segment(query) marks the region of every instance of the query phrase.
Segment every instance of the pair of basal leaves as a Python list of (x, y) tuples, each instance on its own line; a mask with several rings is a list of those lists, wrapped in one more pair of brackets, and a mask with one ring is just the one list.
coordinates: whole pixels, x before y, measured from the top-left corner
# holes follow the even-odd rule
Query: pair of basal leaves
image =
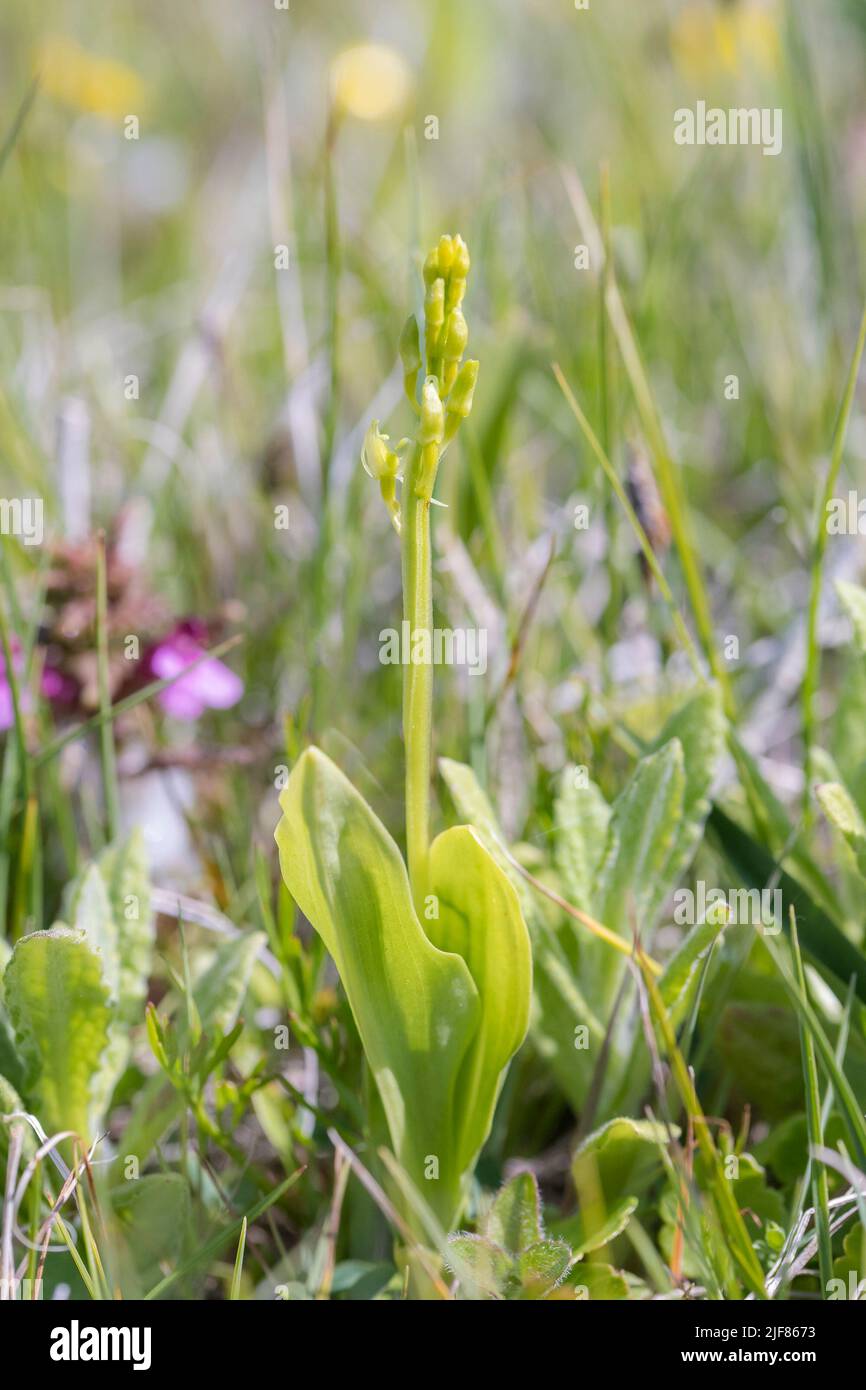
[(529, 938), (514, 889), (470, 826), (457, 826), (442, 833), (431, 845), (429, 883), (423, 926), (413, 903), (406, 867), (395, 842), (355, 788), (325, 755), (313, 747), (301, 756), (280, 799), (283, 815), (276, 832), (282, 874), (291, 896), (324, 941), (337, 966), (385, 1112), (396, 1159), (446, 1228), (459, 1213), (464, 1175), (470, 1171), (489, 1132), (505, 1068), (525, 1037), (528, 1024), (532, 970)]

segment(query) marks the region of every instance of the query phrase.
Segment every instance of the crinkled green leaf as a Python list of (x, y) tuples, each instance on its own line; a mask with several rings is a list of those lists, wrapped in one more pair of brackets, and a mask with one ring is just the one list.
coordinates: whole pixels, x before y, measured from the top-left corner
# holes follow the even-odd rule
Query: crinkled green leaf
[[(460, 1233), (449, 1237), (446, 1258), (454, 1272), (460, 1274), (460, 1261), (466, 1266), (479, 1290), (497, 1298), (504, 1297), (512, 1271), (513, 1260), (509, 1254), (484, 1237), (466, 1233)], [(452, 1265), (450, 1257), (456, 1257)]]
[(578, 781), (576, 767), (564, 770), (554, 805), (554, 856), (562, 879), (566, 897), (572, 905), (586, 912), (591, 912), (593, 885), (604, 854), (611, 809), (598, 787), (589, 780), (585, 783)]
[(442, 951), (455, 954), (466, 962), (481, 1004), (478, 1025), (460, 1071), (454, 1124), (459, 1128), (458, 1160), (464, 1172), (472, 1166), (490, 1130), (495, 1104), (508, 1062), (523, 1042), (528, 1028), (532, 973), (531, 947), (515, 890), (471, 827), (462, 826), (447, 830), (434, 841), (430, 854), (430, 882), (437, 910), (425, 924), (429, 940)]
[(501, 1248), (513, 1253), (519, 1253), (540, 1241), (543, 1236), (540, 1200), (537, 1182), (534, 1175), (528, 1171), (516, 1175), (500, 1189), (493, 1203), (487, 1220), (485, 1234)]
[[(323, 939), (338, 968), (386, 1114), (396, 1158), (446, 1225), (452, 1225), (461, 1202), (460, 1134), (454, 1115), (460, 1073), (479, 1023), (481, 1008), (478, 992), (465, 961), (434, 946), (421, 927), (413, 907), (405, 866), (394, 842), (369, 807), (335, 765), (315, 748), (301, 756), (280, 799), (283, 815), (276, 832), (282, 874), (291, 896)], [(425, 1169), (432, 1158), (438, 1160), (439, 1178), (425, 1182)]]
[(517, 1272), (523, 1289), (537, 1297), (550, 1290), (565, 1276), (572, 1261), (572, 1253), (568, 1245), (561, 1241), (544, 1239), (537, 1242), (521, 1252), (517, 1258)]
[(8, 1009), (26, 1067), (28, 1096), (47, 1133), (70, 1128), (86, 1140), (92, 1139), (93, 1087), (108, 1040), (111, 1013), (100, 960), (80, 935), (60, 926), (47, 931), (28, 934), (17, 942), (5, 973), (5, 991)]
[(644, 929), (651, 924), (653, 915), (669, 887), (665, 872), (674, 848), (678, 824), (682, 815), (684, 790), (686, 784), (682, 746), (677, 739), (672, 739), (656, 752), (648, 755), (640, 761), (626, 787), (614, 803), (608, 834), (608, 842), (595, 896), (601, 922), (621, 935), (630, 936), (634, 928)]

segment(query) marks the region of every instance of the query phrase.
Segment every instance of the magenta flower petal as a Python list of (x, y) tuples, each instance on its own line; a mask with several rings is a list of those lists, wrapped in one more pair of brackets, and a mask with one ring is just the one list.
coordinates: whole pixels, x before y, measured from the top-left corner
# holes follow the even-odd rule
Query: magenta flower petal
[(0, 732), (4, 732), (11, 728), (14, 722), (14, 710), (11, 689), (5, 678), (0, 677)]
[(177, 630), (156, 645), (150, 654), (148, 666), (154, 677), (161, 679), (173, 678), (192, 667), (158, 696), (158, 700), (167, 713), (180, 720), (191, 721), (197, 719), (208, 708), (226, 709), (236, 704), (243, 694), (243, 681), (223, 663), (213, 658), (208, 657), (193, 665), (203, 654), (203, 650), (186, 631)]

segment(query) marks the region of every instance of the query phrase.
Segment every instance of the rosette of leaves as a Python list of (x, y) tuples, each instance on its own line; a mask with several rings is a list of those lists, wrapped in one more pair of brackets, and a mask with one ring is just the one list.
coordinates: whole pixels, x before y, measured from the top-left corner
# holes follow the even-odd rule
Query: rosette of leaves
[(574, 1260), (571, 1248), (565, 1241), (545, 1236), (537, 1180), (531, 1172), (517, 1174), (503, 1186), (495, 1198), (479, 1233), (460, 1232), (450, 1236), (448, 1242), (448, 1263), (455, 1274), (467, 1276), (482, 1294), (501, 1300), (534, 1300), (547, 1298), (566, 1276)]

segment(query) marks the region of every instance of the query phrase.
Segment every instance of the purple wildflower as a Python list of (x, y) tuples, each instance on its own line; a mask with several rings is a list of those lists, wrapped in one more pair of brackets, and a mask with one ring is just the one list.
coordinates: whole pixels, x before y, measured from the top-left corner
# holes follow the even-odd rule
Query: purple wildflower
[(158, 701), (167, 713), (178, 720), (193, 721), (200, 717), (207, 708), (226, 709), (236, 704), (243, 694), (243, 682), (232, 670), (219, 660), (207, 657), (193, 665), (204, 653), (203, 643), (207, 634), (203, 624), (194, 619), (180, 623), (145, 654), (143, 666), (146, 679), (164, 679), (174, 677), (188, 668), (192, 668), (159, 694)]

